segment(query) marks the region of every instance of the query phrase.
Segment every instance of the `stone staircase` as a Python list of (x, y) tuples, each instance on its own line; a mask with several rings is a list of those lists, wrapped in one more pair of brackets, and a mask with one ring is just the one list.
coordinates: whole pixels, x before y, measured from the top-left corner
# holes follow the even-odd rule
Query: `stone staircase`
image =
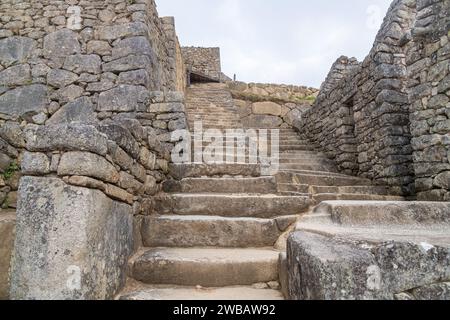
[[(374, 186), (367, 180), (338, 173), (333, 163), (306, 141), (302, 141), (293, 129), (280, 129), (280, 172), (273, 176), (262, 176), (260, 165), (243, 163), (210, 165), (202, 163), (171, 165), (172, 179), (163, 184), (163, 193), (155, 198), (155, 213), (145, 218), (141, 232), (144, 245), (130, 261), (130, 280), (119, 298), (126, 300), (178, 300), (182, 299), (215, 300), (267, 300), (282, 299), (287, 290), (279, 285), (286, 283), (283, 265), (286, 238), (298, 220), (314, 206), (325, 200), (401, 200), (401, 198), (389, 196), (389, 189), (382, 186)], [(242, 127), (230, 94), (222, 84), (202, 84), (191, 87), (186, 98), (190, 128), (196, 119), (203, 120), (204, 128), (226, 129)]]

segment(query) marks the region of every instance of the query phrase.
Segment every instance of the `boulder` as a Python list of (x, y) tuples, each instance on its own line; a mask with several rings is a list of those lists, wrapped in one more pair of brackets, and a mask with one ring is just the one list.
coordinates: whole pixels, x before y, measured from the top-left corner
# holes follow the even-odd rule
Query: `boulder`
[(133, 250), (133, 222), (131, 206), (112, 200), (99, 190), (70, 186), (55, 178), (23, 177), (19, 190), (21, 205), (17, 213), (16, 241), (14, 252), (15, 257), (11, 270), (11, 299), (86, 300), (97, 300), (112, 299), (125, 284), (127, 262)]
[(45, 110), (49, 102), (47, 95), (47, 86), (38, 84), (34, 84), (28, 86), (20, 87), (7, 92), (0, 96), (0, 112), (11, 116), (18, 117), (30, 112), (38, 113)]
[(25, 37), (15, 36), (0, 40), (0, 63), (5, 67), (11, 66), (16, 63), (22, 63), (26, 62), (28, 58), (32, 55), (37, 43), (35, 40)]
[(280, 116), (282, 113), (282, 109), (280, 105), (276, 103), (272, 102), (255, 102), (257, 103), (253, 103), (252, 108), (253, 113), (256, 114), (267, 115)]
[(47, 122), (47, 124), (60, 124), (65, 123), (80, 122), (91, 123), (96, 121), (97, 117), (95, 112), (94, 107), (89, 97), (80, 97), (74, 101), (67, 104), (60, 108)]
[(56, 31), (49, 34), (44, 38), (43, 53), (46, 58), (52, 59), (64, 58), (73, 54), (77, 54), (81, 52), (81, 47), (76, 33), (68, 29), (63, 29)]

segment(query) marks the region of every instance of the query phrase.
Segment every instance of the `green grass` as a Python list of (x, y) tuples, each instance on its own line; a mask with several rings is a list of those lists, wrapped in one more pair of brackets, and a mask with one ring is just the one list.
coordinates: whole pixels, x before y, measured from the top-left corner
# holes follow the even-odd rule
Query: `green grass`
[(10, 179), (14, 174), (15, 173), (19, 171), (20, 169), (16, 162), (12, 162), (2, 175), (3, 177), (6, 181)]

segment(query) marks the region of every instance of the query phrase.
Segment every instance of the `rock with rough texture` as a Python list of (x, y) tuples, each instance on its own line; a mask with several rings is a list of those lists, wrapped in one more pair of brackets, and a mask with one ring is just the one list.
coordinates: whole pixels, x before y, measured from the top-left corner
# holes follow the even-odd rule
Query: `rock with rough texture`
[(13, 87), (16, 86), (29, 84), (31, 81), (31, 70), (29, 64), (21, 64), (23, 65), (13, 66), (8, 68), (0, 72), (0, 86), (9, 86)]
[(106, 136), (97, 130), (94, 126), (77, 124), (61, 124), (59, 125), (44, 126), (38, 127), (33, 127), (26, 131), (27, 141), (27, 149), (31, 151), (87, 151), (103, 155), (105, 155), (108, 149), (108, 141)]
[(49, 102), (47, 95), (47, 87), (43, 85), (36, 84), (34, 85), (26, 86), (17, 88), (7, 92), (0, 96), (0, 112), (15, 117), (24, 115), (26, 113), (31, 112), (38, 113), (46, 108)]
[[(133, 249), (132, 229), (132, 207), (112, 200), (100, 191), (66, 185), (59, 179), (49, 178), (25, 177), (21, 180), (19, 200), (22, 204), (17, 213), (17, 220), (15, 250), (15, 258), (12, 264), (11, 277), (11, 299), (34, 299), (93, 300), (112, 299), (125, 283), (127, 261)], [(47, 268), (42, 266), (52, 266)]]
[(74, 72), (78, 74), (85, 73), (99, 74), (101, 71), (101, 66), (102, 62), (100, 57), (94, 54), (86, 55), (78, 54), (76, 55), (68, 56), (65, 61), (64, 65), (64, 69)]
[(0, 62), (3, 66), (7, 67), (16, 63), (24, 63), (31, 56), (34, 49), (36, 45), (36, 41), (32, 39), (25, 37), (15, 36), (0, 40)]
[(90, 98), (86, 97), (80, 97), (74, 101), (67, 104), (62, 107), (47, 121), (47, 125), (56, 124), (79, 122), (89, 123), (96, 122), (97, 119), (93, 104), (92, 103)]
[(50, 173), (50, 162), (46, 154), (42, 153), (38, 153), (24, 152), (22, 159), (21, 166), (22, 174), (27, 175), (44, 175)]
[(95, 29), (95, 35), (96, 39), (103, 40), (114, 40), (127, 37), (134, 36), (142, 36), (146, 35), (148, 31), (148, 27), (144, 23), (140, 22), (133, 22), (135, 23), (121, 24), (117, 24), (110, 26), (101, 26)]
[(281, 106), (280, 105), (273, 102), (257, 102), (252, 104), (252, 110), (254, 114), (267, 115), (280, 116), (282, 112)]
[(145, 100), (146, 95), (148, 92), (144, 87), (138, 86), (125, 85), (121, 85), (106, 92), (102, 92), (99, 96), (98, 106), (97, 109), (102, 112), (109, 111), (116, 111), (123, 112), (134, 111), (138, 109), (140, 104)]
[(46, 58), (55, 59), (60, 58), (64, 58), (73, 54), (77, 54), (81, 52), (81, 47), (77, 37), (77, 33), (74, 32), (68, 29), (62, 29), (48, 34), (44, 39), (43, 53)]
[(15, 212), (7, 211), (0, 211), (0, 300), (9, 299), (9, 276), (10, 264), (14, 243), (15, 228), (16, 218)]
[(52, 86), (56, 88), (60, 88), (68, 86), (72, 84), (78, 79), (78, 75), (72, 72), (64, 70), (58, 69), (53, 69), (48, 73), (47, 78), (47, 83)]
[(113, 164), (110, 163), (104, 158), (95, 154), (86, 152), (67, 152), (62, 155), (58, 168), (58, 175), (63, 176), (69, 176), (73, 175), (93, 177), (107, 182), (116, 183), (119, 181), (119, 175)]

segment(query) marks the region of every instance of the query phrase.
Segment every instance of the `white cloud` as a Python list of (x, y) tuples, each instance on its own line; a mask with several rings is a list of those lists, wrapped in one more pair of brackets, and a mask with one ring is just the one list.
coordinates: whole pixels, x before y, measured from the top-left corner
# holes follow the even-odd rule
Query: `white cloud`
[(304, 85), (318, 87), (326, 76), (333, 62), (341, 55), (355, 56), (361, 60), (369, 53), (377, 31), (373, 26), (380, 23), (380, 19), (387, 10), (391, 0), (351, 0), (341, 1), (319, 0), (279, 0), (156, 0), (160, 14), (175, 16), (179, 37), (182, 45), (213, 46), (221, 47), (223, 71), (232, 77), (235, 72), (239, 79), (249, 82), (268, 82)]

